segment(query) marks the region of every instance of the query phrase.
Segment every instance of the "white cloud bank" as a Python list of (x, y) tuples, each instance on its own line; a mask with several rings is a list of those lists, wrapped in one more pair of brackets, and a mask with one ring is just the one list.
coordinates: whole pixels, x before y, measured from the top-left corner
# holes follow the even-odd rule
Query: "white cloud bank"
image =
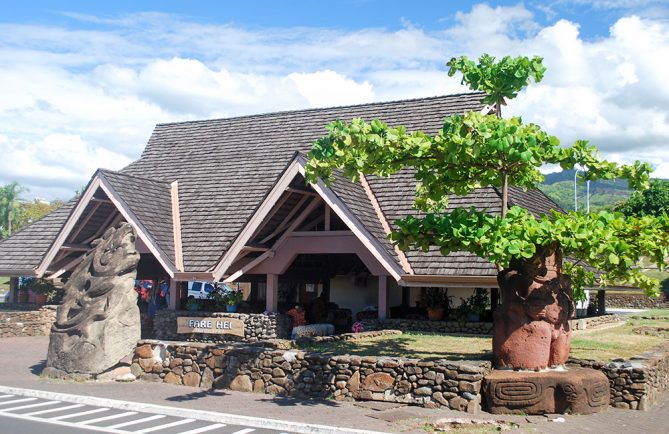
[[(495, 55), (542, 55), (549, 70), (542, 84), (532, 86), (505, 109), (505, 114), (521, 114), (526, 121), (535, 121), (567, 143), (581, 137), (599, 145), (605, 156), (619, 161), (646, 160), (656, 166), (656, 176), (669, 177), (669, 90), (665, 79), (669, 66), (669, 24), (664, 21), (627, 16), (613, 24), (608, 37), (592, 41), (582, 40), (577, 23), (561, 20), (543, 29), (524, 6), (494, 7), (479, 5), (456, 15), (455, 25), (434, 33), (410, 26), (400, 30), (367, 29), (349, 33), (313, 28), (248, 30), (227, 25), (204, 25), (161, 14), (138, 14), (104, 22), (106, 30), (82, 31), (60, 27), (0, 24), (0, 126), (0, 183), (17, 180), (31, 189), (31, 196), (66, 198), (87, 182), (96, 167), (119, 169), (139, 156), (155, 123), (436, 95), (464, 91), (457, 78), (446, 77), (444, 63), (451, 57), (463, 54), (475, 57), (486, 51)], [(93, 22), (100, 19), (78, 16)]]

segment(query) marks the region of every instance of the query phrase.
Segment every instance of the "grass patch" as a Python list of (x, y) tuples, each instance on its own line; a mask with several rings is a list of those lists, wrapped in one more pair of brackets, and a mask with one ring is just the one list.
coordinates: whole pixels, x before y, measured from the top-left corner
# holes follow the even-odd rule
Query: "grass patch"
[(648, 326), (665, 327), (669, 326), (669, 321), (639, 320), (629, 320), (623, 325), (601, 330), (586, 330), (575, 334), (572, 340), (571, 351), (572, 357), (602, 361), (609, 361), (618, 358), (628, 358), (641, 353), (662, 343), (666, 340), (661, 337), (636, 334), (633, 329), (640, 326)]
[(649, 310), (637, 313), (639, 314), (633, 314), (633, 318), (636, 316), (650, 317), (654, 317), (665, 318), (669, 319), (669, 309), (649, 309)]
[[(492, 360), (492, 339), (488, 337), (447, 335), (409, 332), (401, 335), (382, 336), (356, 341), (343, 341), (306, 345), (301, 348), (322, 353), (415, 358), (433, 360), (437, 359), (458, 360)], [(623, 325), (609, 328), (580, 331), (573, 335), (571, 351), (572, 357), (602, 361), (609, 361), (619, 358), (628, 358), (664, 343), (666, 339), (658, 336), (642, 335), (633, 332), (634, 328), (642, 326), (669, 327), (669, 309), (657, 309), (652, 311), (654, 316), (660, 316), (667, 319), (653, 320), (630, 319)]]
[(408, 332), (401, 335), (394, 335), (382, 336), (356, 341), (339, 341), (330, 343), (314, 344), (302, 348), (318, 352), (338, 354), (347, 354), (365, 356), (383, 356), (427, 359), (468, 360), (483, 359), (488, 360), (492, 358), (491, 345), (491, 338), (486, 337), (448, 335)]
[(9, 291), (9, 286), (10, 278), (8, 277), (3, 277), (5, 276), (1, 277), (0, 278), (0, 292), (4, 292)]

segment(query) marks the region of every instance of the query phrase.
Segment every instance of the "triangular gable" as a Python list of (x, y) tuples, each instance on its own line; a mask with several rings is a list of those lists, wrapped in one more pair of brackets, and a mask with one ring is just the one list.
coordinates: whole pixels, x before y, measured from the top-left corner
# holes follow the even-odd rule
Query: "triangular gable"
[[(51, 246), (36, 271), (37, 276), (43, 276), (79, 221), (87, 207), (94, 199), (95, 194), (98, 190), (102, 191), (115, 207), (118, 212), (127, 222), (131, 224), (140, 238), (169, 275), (173, 277), (178, 271), (174, 264), (174, 244), (169, 240), (165, 240), (163, 235), (158, 237), (162, 243), (158, 241), (149, 227), (151, 222), (147, 226), (146, 217), (142, 219), (136, 209), (138, 204), (133, 202), (138, 198), (129, 198), (134, 207), (130, 205), (124, 196), (118, 191), (119, 179), (114, 179), (114, 175), (121, 175), (99, 169), (94, 175)], [(147, 201), (154, 200), (150, 195), (141, 194)], [(170, 220), (170, 226), (172, 220), (171, 214), (162, 217)], [(150, 203), (146, 206), (150, 208)]]
[[(235, 270), (229, 270), (230, 267), (252, 237), (275, 206), (294, 178), (298, 175), (304, 176), (306, 161), (302, 155), (297, 154), (281, 175), (269, 193), (226, 252), (213, 270), (214, 280), (220, 280), (228, 273)], [(397, 261), (379, 241), (369, 231), (346, 205), (332, 190), (319, 180), (317, 184), (310, 185), (318, 195), (342, 221), (392, 277), (399, 281), (404, 273)]]

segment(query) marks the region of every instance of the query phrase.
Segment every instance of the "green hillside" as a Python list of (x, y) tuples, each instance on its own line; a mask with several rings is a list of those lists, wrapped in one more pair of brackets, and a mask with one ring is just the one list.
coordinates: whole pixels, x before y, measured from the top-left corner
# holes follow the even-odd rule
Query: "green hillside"
[[(601, 181), (591, 182), (590, 187), (590, 208), (593, 213), (603, 209), (611, 209), (616, 203), (627, 200), (631, 193), (627, 186), (627, 182), (619, 180), (617, 181)], [(574, 170), (552, 173), (545, 176), (545, 182), (539, 187), (542, 191), (561, 206), (564, 210), (569, 211), (574, 209)], [(579, 198), (578, 203), (579, 210), (585, 210), (586, 206), (585, 198), (586, 190), (585, 185), (578, 184), (578, 194)]]

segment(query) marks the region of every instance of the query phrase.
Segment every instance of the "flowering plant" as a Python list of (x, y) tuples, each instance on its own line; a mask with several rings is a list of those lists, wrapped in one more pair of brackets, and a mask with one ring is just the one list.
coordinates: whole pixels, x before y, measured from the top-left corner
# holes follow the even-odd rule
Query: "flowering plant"
[(352, 328), (352, 332), (355, 333), (359, 333), (364, 332), (364, 327), (362, 322), (360, 321), (356, 321), (358, 322), (353, 323)]

